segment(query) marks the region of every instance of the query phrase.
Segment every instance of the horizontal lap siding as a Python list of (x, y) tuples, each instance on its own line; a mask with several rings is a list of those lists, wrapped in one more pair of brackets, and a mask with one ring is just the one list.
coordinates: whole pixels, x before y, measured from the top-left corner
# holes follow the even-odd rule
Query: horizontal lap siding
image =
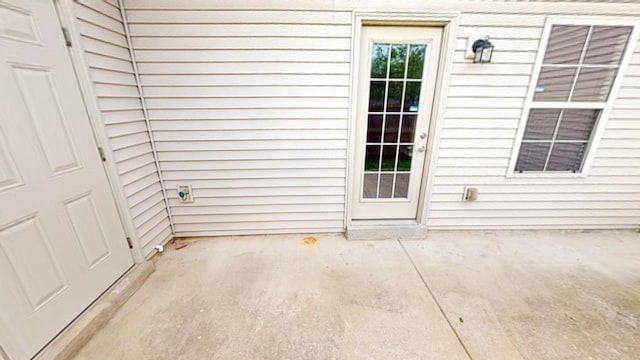
[[(215, 2), (190, 9), (175, 9), (149, 2), (127, 1), (127, 13), (134, 47), (172, 212), (178, 235), (197, 235), (342, 231), (344, 210), (351, 33), (351, 12), (264, 10), (215, 10)], [(190, 204), (180, 203), (175, 188), (180, 184), (192, 184), (195, 201)]]
[[(182, 235), (195, 235), (333, 231), (341, 231), (344, 208), (351, 37), (351, 12), (335, 10), (333, 1), (303, 1), (296, 5), (299, 10), (287, 10), (290, 5), (196, 1), (192, 2), (131, 0), (126, 2), (133, 42), (177, 231)], [(588, 178), (543, 178), (517, 179), (505, 177), (546, 17), (543, 13), (519, 14), (474, 13), (461, 14), (438, 158), (429, 202), (428, 225), (433, 229), (569, 227), (584, 228), (636, 227), (640, 214), (639, 114), (640, 54), (636, 54), (606, 128)], [(497, 48), (491, 64), (476, 65), (463, 58), (467, 36), (490, 34)], [(111, 85), (133, 84), (131, 77), (95, 72), (102, 81), (100, 91), (111, 96), (134, 97), (129, 91)], [(178, 184), (192, 184), (196, 201), (192, 204), (179, 203), (175, 189)], [(127, 121), (135, 122), (130, 102), (104, 101), (105, 106), (117, 107)], [(125, 69), (115, 38), (107, 46), (117, 59), (102, 62), (121, 71)], [(478, 186), (481, 195), (475, 203), (461, 202), (463, 186)], [(127, 160), (142, 149), (138, 143), (117, 156)], [(147, 203), (141, 194), (152, 195), (147, 190), (133, 195), (142, 207)], [(129, 131), (124, 127), (113, 129), (114, 134)], [(270, 10), (251, 9), (255, 4)]]
[(138, 237), (145, 255), (149, 254), (155, 245), (166, 241), (171, 235), (167, 211), (164, 204), (159, 179), (151, 151), (151, 147), (136, 85), (119, 9), (113, 3), (97, 0), (81, 0), (74, 3), (74, 9), (85, 55), (103, 121), (120, 178), (128, 203)]
[[(452, 69), (451, 81), (433, 187), (429, 205), (428, 226), (434, 229), (574, 228), (636, 228), (640, 222), (640, 115), (640, 49), (637, 48), (599, 145), (593, 164), (586, 178), (507, 178), (508, 165), (532, 73), (545, 16), (541, 15), (516, 15), (462, 14)], [(491, 64), (473, 64), (463, 58), (467, 35), (490, 34), (495, 45), (495, 52)], [(479, 197), (477, 202), (461, 202), (465, 185), (479, 188)]]

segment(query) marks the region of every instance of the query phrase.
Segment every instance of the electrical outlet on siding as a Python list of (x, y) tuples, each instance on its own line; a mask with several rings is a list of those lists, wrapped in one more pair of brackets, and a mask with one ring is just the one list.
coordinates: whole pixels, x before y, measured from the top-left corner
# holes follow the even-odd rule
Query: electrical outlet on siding
[(472, 202), (477, 200), (478, 198), (478, 188), (474, 187), (465, 187), (463, 192), (463, 196), (462, 201), (468, 202)]
[(191, 185), (178, 185), (177, 190), (179, 201), (185, 203), (191, 203), (194, 201), (193, 196)]

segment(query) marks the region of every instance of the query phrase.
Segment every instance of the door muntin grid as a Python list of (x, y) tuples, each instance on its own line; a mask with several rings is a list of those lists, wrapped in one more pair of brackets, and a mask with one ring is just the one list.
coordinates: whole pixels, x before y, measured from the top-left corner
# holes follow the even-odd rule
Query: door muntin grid
[(420, 97), (426, 54), (428, 49), (427, 44), (380, 42), (374, 42), (372, 46), (369, 77), (369, 97), (367, 113), (367, 124), (362, 194), (363, 199), (407, 199), (409, 194), (409, 185), (416, 126), (420, 102)]

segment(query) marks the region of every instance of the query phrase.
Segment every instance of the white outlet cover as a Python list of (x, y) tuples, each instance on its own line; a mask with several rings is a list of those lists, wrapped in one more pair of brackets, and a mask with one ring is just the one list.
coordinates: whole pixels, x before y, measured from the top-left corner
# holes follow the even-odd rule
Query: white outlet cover
[(192, 187), (191, 189), (191, 185), (178, 185), (177, 188), (177, 193), (184, 192), (187, 194), (186, 198), (181, 198), (178, 194), (178, 198), (180, 202), (187, 203), (191, 203), (194, 201)]

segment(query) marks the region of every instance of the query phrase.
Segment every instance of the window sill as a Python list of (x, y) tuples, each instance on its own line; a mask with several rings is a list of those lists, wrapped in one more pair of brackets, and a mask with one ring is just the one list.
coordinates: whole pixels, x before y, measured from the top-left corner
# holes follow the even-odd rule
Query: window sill
[(506, 178), (574, 178), (572, 179), (579, 178), (585, 178), (589, 175), (584, 171), (580, 173), (556, 173), (536, 172), (520, 173), (511, 171), (506, 174)]

